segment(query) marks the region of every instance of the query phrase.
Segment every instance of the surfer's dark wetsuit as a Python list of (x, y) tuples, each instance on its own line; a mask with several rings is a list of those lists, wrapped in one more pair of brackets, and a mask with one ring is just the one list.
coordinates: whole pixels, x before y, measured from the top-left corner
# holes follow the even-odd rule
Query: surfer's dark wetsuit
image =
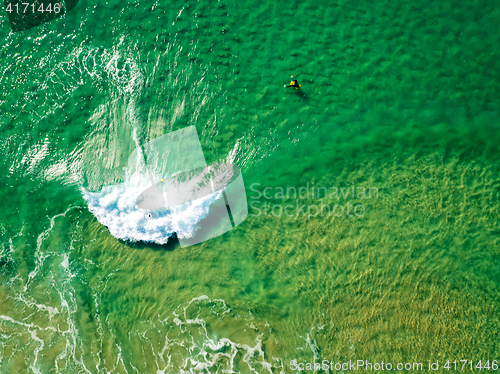
[(296, 89), (298, 89), (300, 86), (297, 80), (293, 80), (289, 83), (291, 84), (286, 86), (287, 88), (292, 87)]

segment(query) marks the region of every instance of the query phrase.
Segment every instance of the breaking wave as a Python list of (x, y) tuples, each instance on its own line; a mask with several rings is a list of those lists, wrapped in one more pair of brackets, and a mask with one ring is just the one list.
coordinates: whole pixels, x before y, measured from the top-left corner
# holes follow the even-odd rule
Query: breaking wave
[(221, 197), (222, 193), (217, 193), (177, 206), (162, 210), (157, 210), (149, 212), (136, 207), (136, 199), (144, 190), (151, 186), (151, 181), (147, 174), (136, 173), (126, 179), (124, 183), (104, 187), (98, 192), (94, 193), (82, 188), (82, 192), (90, 210), (101, 224), (105, 225), (113, 236), (119, 239), (135, 242), (139, 241), (166, 244), (170, 238), (176, 233), (178, 238), (191, 238), (196, 231), (196, 224), (207, 216), (211, 204)]

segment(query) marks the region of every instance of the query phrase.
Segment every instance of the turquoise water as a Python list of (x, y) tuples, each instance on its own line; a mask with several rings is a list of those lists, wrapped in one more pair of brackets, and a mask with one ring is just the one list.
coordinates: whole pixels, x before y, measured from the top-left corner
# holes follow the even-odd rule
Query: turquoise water
[[(82, 1), (63, 17), (25, 31), (13, 33), (4, 9), (0, 16), (0, 200), (0, 373), (294, 373), (291, 361), (308, 362), (361, 360), (398, 363), (440, 361), (440, 373), (446, 360), (499, 360), (499, 192), (500, 46), (499, 6), (493, 3), (446, 1), (424, 5), (401, 0), (357, 3), (312, 1), (276, 3), (222, 1), (95, 3)], [(160, 136), (191, 125), (196, 127), (207, 163), (233, 162), (242, 168), (250, 214), (238, 228), (198, 245), (182, 248), (174, 237), (166, 245), (118, 240), (89, 210), (82, 192), (125, 183), (124, 168), (133, 149)], [(280, 196), (279, 190), (307, 188), (311, 194)], [(300, 90), (285, 90), (292, 74), (302, 86)], [(352, 195), (352, 187), (372, 189), (373, 195)], [(364, 207), (355, 214), (347, 214), (347, 205)], [(314, 211), (325, 205), (338, 214)]]

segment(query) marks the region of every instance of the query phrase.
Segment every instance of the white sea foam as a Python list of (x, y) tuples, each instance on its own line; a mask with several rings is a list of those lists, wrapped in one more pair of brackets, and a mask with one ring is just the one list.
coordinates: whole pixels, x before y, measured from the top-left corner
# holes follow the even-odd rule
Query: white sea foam
[(149, 212), (136, 207), (137, 197), (146, 189), (151, 186), (150, 177), (145, 173), (136, 173), (126, 178), (124, 183), (104, 187), (98, 192), (94, 193), (82, 188), (82, 192), (90, 210), (101, 224), (105, 225), (113, 236), (122, 240), (133, 241), (153, 242), (159, 244), (166, 244), (169, 238), (176, 232), (178, 238), (191, 238), (196, 231), (196, 224), (208, 214), (211, 204), (222, 196), (220, 192), (168, 209)]
[[(272, 332), (270, 326), (266, 323), (260, 328), (254, 327), (252, 316), (244, 317), (234, 314), (222, 299), (211, 299), (205, 295), (194, 298), (189, 302), (178, 307), (173, 313), (174, 318), (168, 318), (161, 322), (168, 330), (163, 347), (160, 352), (154, 354), (158, 368), (157, 373), (170, 373), (175, 372), (185, 374), (204, 372), (217, 372), (234, 373), (247, 372), (257, 374), (279, 372), (284, 374), (282, 360), (270, 357), (265, 352), (262, 344), (264, 337)], [(251, 334), (246, 333), (246, 344), (235, 338), (231, 339), (214, 331), (213, 327), (225, 320), (232, 324), (236, 330), (241, 329), (253, 331)], [(146, 343), (148, 339), (144, 335), (139, 338)]]

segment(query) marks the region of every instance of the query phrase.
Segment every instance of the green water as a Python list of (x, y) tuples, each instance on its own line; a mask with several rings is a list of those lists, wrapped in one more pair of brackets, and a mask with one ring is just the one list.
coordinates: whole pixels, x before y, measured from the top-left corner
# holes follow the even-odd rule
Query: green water
[[(446, 360), (500, 361), (500, 227), (499, 132), (500, 114), (500, 6), (487, 1), (416, 3), (407, 0), (368, 2), (291, 1), (279, 3), (221, 1), (80, 3), (62, 18), (23, 32), (12, 33), (5, 10), (0, 14), (0, 203), (0, 373), (294, 373), (290, 361), (309, 362), (362, 360), (374, 362), (440, 362), (440, 373)], [(250, 215), (237, 229), (192, 247), (181, 248), (175, 239), (166, 245), (123, 242), (113, 237), (88, 209), (80, 188), (96, 189), (123, 182), (123, 166), (136, 145), (189, 125), (196, 126), (207, 162), (234, 161), (243, 170)], [(363, 205), (363, 215), (319, 214), (307, 217), (307, 207), (322, 205)], [(328, 196), (275, 197), (279, 188), (328, 188)], [(375, 188), (371, 197), (340, 192), (353, 187)], [(302, 86), (301, 90), (286, 90), (292, 74)], [(269, 199), (256, 197), (267, 188)], [(289, 204), (291, 215), (279, 215)]]

